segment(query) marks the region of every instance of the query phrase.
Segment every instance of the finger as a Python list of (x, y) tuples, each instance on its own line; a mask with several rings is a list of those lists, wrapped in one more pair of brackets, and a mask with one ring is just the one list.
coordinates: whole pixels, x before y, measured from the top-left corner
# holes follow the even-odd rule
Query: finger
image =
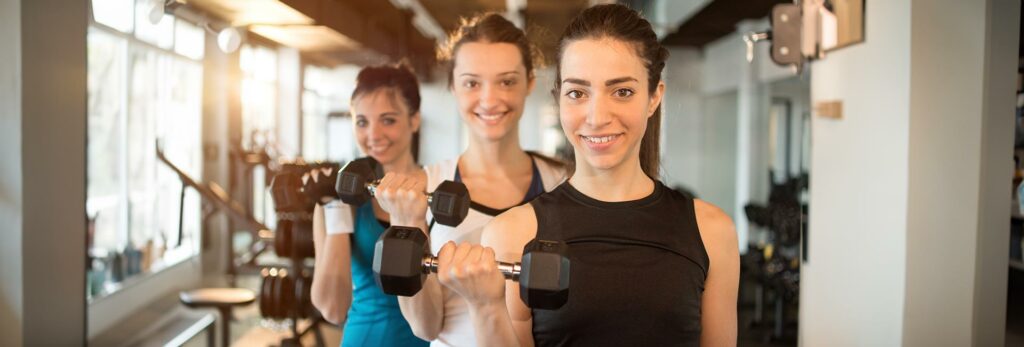
[(452, 241), (447, 241), (441, 248), (438, 252), (437, 258), (438, 264), (438, 268), (437, 273), (440, 281), (443, 283), (447, 282), (448, 275), (448, 268), (451, 266), (452, 260), (456, 246)]
[(462, 273), (462, 270), (465, 266), (465, 260), (471, 248), (471, 246), (467, 243), (462, 243), (456, 248), (454, 253), (452, 257), (452, 266), (450, 271), (452, 271), (452, 275), (456, 277)]
[(470, 248), (465, 261), (468, 264), (479, 264), (481, 259), (481, 255), (483, 251), (483, 247), (475, 245)]

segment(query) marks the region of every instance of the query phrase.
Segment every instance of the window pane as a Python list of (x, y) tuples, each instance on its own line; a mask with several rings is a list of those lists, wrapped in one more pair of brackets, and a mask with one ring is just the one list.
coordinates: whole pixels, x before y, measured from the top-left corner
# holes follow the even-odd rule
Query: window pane
[(205, 31), (200, 27), (183, 20), (177, 20), (175, 30), (175, 41), (174, 48), (176, 52), (184, 56), (197, 60), (201, 60), (204, 56), (205, 40)]
[(92, 0), (92, 9), (94, 20), (99, 23), (120, 31), (127, 33), (131, 33), (133, 26), (133, 0)]
[(276, 128), (277, 100), (276, 72), (277, 68), (276, 52), (263, 47), (244, 45), (240, 54), (240, 64), (243, 74), (241, 89), (242, 101), (242, 144), (245, 149), (254, 149), (259, 148), (274, 140), (275, 136), (273, 132)]
[(314, 92), (306, 90), (303, 94), (302, 104), (303, 112), (302, 132), (303, 136), (302, 155), (306, 160), (315, 161), (319, 161), (326, 160), (326, 129), (327, 111), (320, 108), (320, 97)]
[(124, 114), (123, 101), (125, 97), (126, 51), (127, 40), (90, 27), (87, 38), (88, 50), (88, 93), (87, 168), (87, 214), (93, 221), (93, 237), (91, 250), (113, 250), (119, 245), (120, 237), (124, 231), (124, 222), (122, 191), (124, 180), (122, 168)]
[(172, 49), (174, 42), (174, 38), (175, 18), (170, 15), (164, 14), (161, 20), (155, 25), (150, 22), (149, 15), (153, 7), (153, 0), (136, 0), (135, 31), (136, 37), (142, 40), (166, 49)]
[(132, 246), (142, 246), (152, 238), (152, 228), (155, 224), (154, 214), (155, 210), (156, 180), (155, 142), (156, 118), (159, 108), (159, 95), (160, 78), (163, 74), (161, 60), (165, 59), (152, 50), (137, 46), (131, 53), (131, 72), (132, 76), (130, 92), (127, 134), (127, 153), (129, 218), (129, 241)]

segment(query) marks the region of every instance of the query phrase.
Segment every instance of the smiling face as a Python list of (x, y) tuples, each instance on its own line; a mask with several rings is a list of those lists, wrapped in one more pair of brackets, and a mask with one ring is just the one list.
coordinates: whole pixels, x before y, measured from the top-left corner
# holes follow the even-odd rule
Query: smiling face
[(577, 169), (611, 170), (628, 162), (639, 162), (640, 144), (647, 127), (647, 121), (657, 108), (665, 87), (661, 82), (653, 91), (648, 88), (648, 71), (632, 46), (620, 40), (608, 38), (588, 38), (571, 42), (565, 46), (560, 63), (559, 103), (561, 124), (565, 134), (573, 146), (577, 160)]
[(518, 122), (521, 117), (526, 98), (533, 86), (522, 60), (522, 54), (516, 45), (507, 43), (468, 42), (461, 45), (456, 52), (454, 60), (452, 92), (457, 98), (461, 116), (475, 138), (491, 141), (497, 141), (509, 136), (518, 136)]
[(414, 131), (418, 131), (420, 123), (419, 112), (411, 114), (395, 89), (391, 88), (382, 88), (358, 96), (352, 101), (353, 121), (353, 127), (357, 142), (362, 152), (375, 159), (382, 164), (388, 165), (393, 163), (407, 155), (411, 156), (410, 148)]

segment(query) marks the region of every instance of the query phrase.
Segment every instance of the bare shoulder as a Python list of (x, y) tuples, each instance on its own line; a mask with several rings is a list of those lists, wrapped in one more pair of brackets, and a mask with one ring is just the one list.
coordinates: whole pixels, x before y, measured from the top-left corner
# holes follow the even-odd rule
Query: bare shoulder
[(535, 237), (537, 229), (537, 222), (535, 213), (531, 204), (525, 204), (513, 208), (495, 217), (485, 226), (481, 240), (481, 245), (493, 248), (498, 259), (504, 261), (517, 261), (521, 258), (521, 254), (524, 246)]
[(721, 208), (702, 200), (694, 199), (694, 209), (699, 230), (706, 247), (711, 251), (714, 248), (719, 248), (723, 247), (730, 248), (736, 247), (738, 242), (734, 222)]

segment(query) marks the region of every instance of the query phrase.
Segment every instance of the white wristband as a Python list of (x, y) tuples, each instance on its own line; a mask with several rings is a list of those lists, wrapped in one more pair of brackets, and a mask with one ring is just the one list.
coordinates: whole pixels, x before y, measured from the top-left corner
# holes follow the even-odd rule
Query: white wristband
[(350, 234), (354, 232), (353, 209), (348, 205), (339, 200), (333, 200), (323, 206), (324, 210), (324, 215), (326, 230), (326, 234), (330, 235), (339, 234)]

